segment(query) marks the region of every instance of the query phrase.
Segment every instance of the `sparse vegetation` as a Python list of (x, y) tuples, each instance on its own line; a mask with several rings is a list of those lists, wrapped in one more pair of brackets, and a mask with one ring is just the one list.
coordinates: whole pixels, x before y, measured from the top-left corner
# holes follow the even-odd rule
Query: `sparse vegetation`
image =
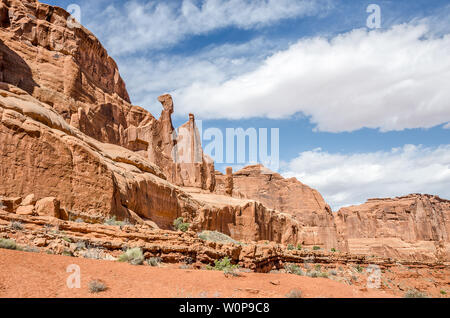
[(13, 250), (17, 250), (18, 248), (15, 241), (14, 240), (6, 239), (0, 239), (0, 248), (5, 249)]
[(25, 252), (36, 253), (40, 253), (40, 250), (37, 248), (32, 246), (30, 247), (31, 246), (27, 246), (20, 249)]
[(162, 259), (158, 257), (152, 257), (147, 260), (147, 264), (153, 267), (161, 266), (159, 265), (162, 263)]
[(67, 242), (70, 243), (72, 243), (72, 240), (71, 239), (67, 237), (63, 237), (62, 239)]
[(111, 218), (105, 220), (104, 224), (106, 225), (115, 226), (132, 226), (133, 224), (128, 221), (130, 220), (118, 221), (116, 218), (116, 216), (112, 216)]
[(62, 253), (63, 256), (68, 256), (72, 257), (74, 256), (73, 253), (69, 250), (65, 249)]
[(358, 273), (362, 273), (363, 271), (363, 267), (362, 267), (358, 264), (359, 265), (355, 266), (355, 269)]
[(297, 250), (302, 250), (302, 245), (300, 244), (297, 245)]
[(19, 230), (17, 231), (23, 230), (23, 226), (21, 222), (17, 221), (13, 221), (10, 223), (10, 227), (15, 230)]
[(414, 289), (410, 289), (405, 293), (404, 298), (428, 298), (428, 295), (425, 293), (418, 291), (420, 290)]
[(337, 271), (332, 269), (332, 270), (329, 271), (329, 275), (336, 276), (337, 276)]
[(443, 295), (447, 295), (447, 292), (444, 290), (440, 290), (440, 294)]
[(133, 265), (142, 265), (144, 261), (144, 256), (142, 250), (139, 248), (134, 248), (132, 249), (128, 249), (126, 252), (119, 256), (118, 261), (123, 262), (127, 262)]
[(175, 230), (185, 232), (189, 229), (190, 225), (189, 223), (185, 223), (183, 218), (181, 217), (174, 220), (173, 225)]
[(301, 267), (295, 264), (285, 264), (284, 268), (287, 273), (298, 275), (303, 277), (304, 273)]
[(90, 248), (83, 252), (82, 255), (84, 258), (93, 259), (99, 260), (102, 259), (102, 250), (99, 248)]
[(102, 292), (107, 290), (107, 286), (102, 282), (98, 280), (92, 280), (89, 284), (88, 286), (91, 293), (97, 293)]
[(223, 259), (214, 261), (214, 266), (208, 265), (207, 268), (209, 270), (215, 270), (219, 271), (232, 270), (239, 268), (239, 266), (237, 265), (233, 265), (228, 257), (224, 257)]
[(302, 298), (302, 294), (301, 290), (297, 289), (293, 289), (295, 290), (291, 290), (286, 296), (288, 298)]
[(223, 270), (225, 277), (233, 276), (234, 277), (240, 277), (242, 276), (239, 272), (237, 267), (233, 267), (229, 268), (226, 268)]
[(287, 248), (289, 250), (294, 250), (295, 249), (294, 245), (290, 244), (289, 244)]
[(331, 248), (331, 252), (333, 252), (333, 253), (338, 251), (334, 248)]
[(315, 251), (320, 250), (322, 249), (318, 246), (313, 246), (313, 250)]
[(229, 236), (219, 232), (215, 231), (203, 231), (197, 235), (199, 238), (205, 241), (209, 241), (223, 243), (228, 243), (239, 244), (241, 243), (233, 239)]

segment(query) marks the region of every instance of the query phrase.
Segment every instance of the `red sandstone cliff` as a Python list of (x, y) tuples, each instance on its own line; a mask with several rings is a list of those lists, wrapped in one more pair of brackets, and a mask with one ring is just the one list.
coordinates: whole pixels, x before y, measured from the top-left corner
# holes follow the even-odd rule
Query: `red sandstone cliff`
[(428, 195), (413, 194), (404, 197), (381, 199), (372, 199), (361, 205), (342, 208), (335, 217), (342, 249), (352, 253), (358, 253), (403, 259), (430, 260), (450, 261), (450, 201), (442, 199), (436, 196)]
[(289, 215), (301, 224), (301, 230), (298, 236), (298, 242), (303, 245), (316, 246), (320, 246), (329, 249), (336, 247), (337, 243), (337, 236), (332, 211), (318, 191), (303, 184), (295, 178), (287, 179), (283, 178), (280, 174), (273, 172), (261, 165), (247, 166), (233, 174), (231, 170), (227, 170), (227, 175), (216, 175), (217, 183), (217, 192), (235, 196), (236, 197), (243, 197), (261, 202), (265, 206), (269, 208)]
[[(95, 36), (82, 26), (67, 24), (69, 14), (62, 9), (30, 0), (0, 0), (0, 81), (19, 87), (40, 101), (52, 107), (65, 121), (85, 134), (99, 141), (119, 145), (142, 155), (161, 168), (168, 180), (175, 184), (183, 186), (195, 186), (200, 183), (205, 189), (214, 189), (214, 172), (213, 163), (205, 156), (195, 162), (195, 169), (188, 165), (174, 165), (173, 150), (176, 144), (171, 118), (173, 111), (173, 103), (170, 96), (161, 96), (160, 101), (163, 105), (162, 114), (158, 120), (141, 107), (131, 105), (127, 91), (116, 64)], [(199, 165), (202, 173), (198, 175), (197, 180), (190, 175)]]
[[(328, 250), (337, 247), (344, 251), (391, 257), (449, 261), (449, 202), (436, 197), (415, 195), (402, 198), (369, 200), (365, 205), (346, 208), (334, 215), (320, 194), (295, 179), (286, 179), (260, 166), (250, 166), (234, 174), (229, 170), (225, 176), (214, 172), (214, 163), (203, 152), (194, 116), (176, 133), (170, 118), (175, 106), (169, 94), (159, 97), (163, 109), (159, 120), (142, 108), (131, 105), (127, 92), (116, 65), (96, 38), (83, 27), (68, 28), (66, 22), (69, 14), (61, 9), (34, 1), (0, 0), (0, 181), (0, 201), (9, 205), (9, 212), (21, 214), (41, 214), (43, 207), (50, 207), (53, 217), (66, 219), (80, 217), (95, 222), (101, 222), (112, 215), (169, 229), (175, 217), (183, 216), (195, 230), (217, 230), (243, 241), (270, 240), (287, 244), (318, 245)], [(23, 199), (31, 193), (35, 196), (35, 201)]]

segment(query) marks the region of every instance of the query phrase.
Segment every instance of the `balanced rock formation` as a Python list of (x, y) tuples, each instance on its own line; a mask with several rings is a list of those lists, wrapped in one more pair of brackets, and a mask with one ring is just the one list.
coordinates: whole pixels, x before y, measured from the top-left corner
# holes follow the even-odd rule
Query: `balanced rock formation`
[(389, 199), (372, 199), (361, 205), (342, 208), (336, 215), (336, 221), (341, 249), (352, 253), (356, 253), (401, 259), (430, 260), (450, 261), (450, 201), (442, 199), (436, 196), (428, 195), (413, 194), (407, 196)]

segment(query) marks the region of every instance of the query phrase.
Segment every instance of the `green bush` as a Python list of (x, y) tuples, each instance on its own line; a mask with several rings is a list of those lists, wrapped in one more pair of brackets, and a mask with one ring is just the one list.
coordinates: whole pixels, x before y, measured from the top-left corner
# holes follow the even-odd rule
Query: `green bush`
[(226, 271), (230, 271), (239, 268), (239, 266), (237, 265), (233, 265), (231, 264), (231, 260), (227, 257), (224, 258), (220, 260), (215, 260), (214, 263), (215, 263), (214, 266), (208, 265), (207, 268), (209, 270)]
[(313, 246), (313, 249), (314, 251), (322, 249), (318, 246)]
[(302, 245), (300, 244), (297, 245), (297, 250), (302, 250)]
[(0, 239), (0, 248), (5, 249), (13, 250), (17, 250), (18, 248), (15, 241), (14, 240), (6, 239)]
[(180, 231), (185, 232), (189, 229), (190, 225), (189, 223), (185, 223), (183, 218), (181, 217), (176, 219), (175, 219), (173, 223), (174, 229)]
[(447, 295), (447, 292), (444, 290), (440, 290), (440, 294), (443, 295)]
[(144, 261), (144, 256), (142, 250), (139, 248), (134, 248), (132, 249), (128, 249), (126, 252), (119, 256), (118, 261), (123, 262), (127, 262), (133, 265), (142, 265)]
[(331, 252), (337, 252), (337, 250), (335, 248), (331, 248)]
[(363, 271), (363, 267), (362, 267), (359, 265), (358, 264), (355, 268), (355, 269), (358, 273), (362, 273)]
[(303, 277), (304, 273), (300, 266), (299, 266), (295, 264), (286, 264), (284, 267), (287, 273), (298, 275)]
[(287, 248), (289, 250), (294, 250), (295, 249), (294, 245), (290, 244), (289, 244)]

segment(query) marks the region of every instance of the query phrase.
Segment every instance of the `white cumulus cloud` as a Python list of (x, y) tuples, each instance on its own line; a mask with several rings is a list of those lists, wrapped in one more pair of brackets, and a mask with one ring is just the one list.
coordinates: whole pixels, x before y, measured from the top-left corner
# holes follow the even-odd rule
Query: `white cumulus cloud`
[(289, 162), (284, 169), (283, 176), (288, 177), (296, 177), (302, 182), (318, 190), (335, 210), (343, 206), (363, 203), (370, 198), (374, 198), (400, 196), (413, 193), (423, 193), (439, 195), (443, 198), (450, 199), (450, 145), (444, 145), (437, 147), (426, 147), (419, 145), (406, 145), (400, 148), (394, 148), (389, 151), (349, 154), (332, 154), (320, 149), (300, 153), (298, 157)]
[(199, 78), (186, 87), (181, 87), (174, 92), (179, 112), (184, 113), (193, 112), (201, 114), (203, 118), (216, 118), (238, 119), (254, 117), (287, 118), (297, 113), (304, 113), (315, 124), (318, 130), (332, 132), (354, 131), (366, 127), (386, 131), (410, 128), (427, 128), (450, 122), (450, 91), (448, 87), (450, 80), (450, 35), (434, 36), (425, 23), (396, 25), (387, 30), (369, 31), (365, 29), (359, 29), (327, 39), (320, 37), (302, 39), (285, 50), (276, 53), (265, 59), (257, 69), (230, 78), (220, 83), (208, 82)]
[(201, 35), (227, 27), (233, 27), (241, 29), (252, 29), (270, 25), (281, 20), (318, 14), (322, 15), (332, 6), (332, 2), (328, 0), (199, 0), (168, 1), (164, 2), (154, 1), (140, 2), (133, 0), (120, 5), (114, 4), (109, 4), (106, 9), (99, 12), (95, 11), (96, 15), (92, 16), (87, 26), (91, 29), (96, 30), (113, 56), (149, 50), (165, 48), (179, 42), (192, 35)]

